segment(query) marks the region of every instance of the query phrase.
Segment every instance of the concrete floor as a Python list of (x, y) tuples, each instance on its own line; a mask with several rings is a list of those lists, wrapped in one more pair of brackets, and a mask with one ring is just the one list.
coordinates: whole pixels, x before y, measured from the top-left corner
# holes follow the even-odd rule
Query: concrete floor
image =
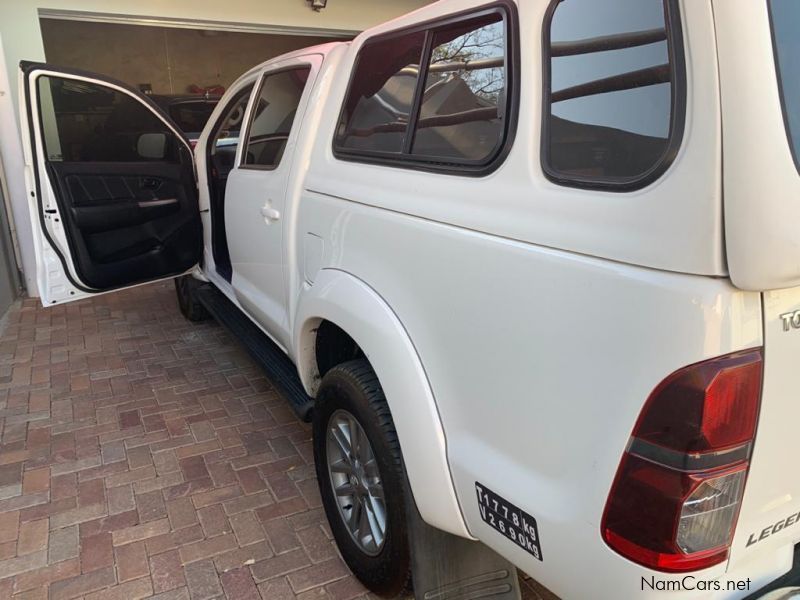
[[(191, 324), (179, 314), (171, 281), (43, 310), (38, 300), (27, 300), (10, 309), (0, 346), (0, 599), (168, 600), (341, 599), (371, 597), (346, 568), (336, 550), (321, 507), (313, 465), (310, 427), (300, 422), (232, 337), (214, 322)], [(523, 581), (524, 598), (540, 598), (531, 581)]]

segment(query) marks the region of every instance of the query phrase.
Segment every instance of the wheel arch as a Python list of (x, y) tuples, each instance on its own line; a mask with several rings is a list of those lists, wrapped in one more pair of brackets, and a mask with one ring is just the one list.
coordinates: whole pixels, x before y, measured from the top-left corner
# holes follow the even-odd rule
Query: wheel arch
[(447, 461), (446, 439), (432, 391), (420, 359), (408, 334), (397, 316), (379, 294), (360, 279), (341, 270), (325, 269), (318, 273), (314, 285), (301, 296), (295, 320), (294, 341), (298, 371), (307, 392), (315, 397), (321, 381), (317, 361), (317, 334), (326, 321), (335, 325), (354, 341), (375, 370), (387, 399), (398, 436), (412, 493), (421, 516), (430, 525), (459, 536), (471, 538), (464, 522)]

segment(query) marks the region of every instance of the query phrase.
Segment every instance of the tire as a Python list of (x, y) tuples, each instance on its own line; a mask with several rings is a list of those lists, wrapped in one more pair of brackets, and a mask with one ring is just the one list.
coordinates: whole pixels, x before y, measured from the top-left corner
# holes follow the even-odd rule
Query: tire
[(202, 284), (190, 275), (185, 275), (174, 280), (179, 307), (182, 314), (187, 320), (194, 322), (199, 322), (208, 319), (210, 316), (206, 309), (198, 300), (196, 294), (196, 289)]
[[(313, 444), (317, 475), (324, 507), (333, 534), (341, 554), (349, 568), (368, 589), (384, 597), (393, 597), (407, 590), (410, 584), (411, 566), (405, 508), (406, 485), (401, 451), (389, 408), (376, 375), (366, 359), (358, 359), (341, 364), (333, 368), (323, 377), (313, 413)], [(342, 440), (354, 429), (347, 421), (353, 418), (369, 442), (369, 450), (361, 443), (356, 454), (363, 460), (345, 461), (343, 449), (347, 444), (337, 443), (330, 432), (335, 428)], [(353, 534), (347, 522), (357, 520), (356, 514), (363, 514), (374, 518)], [(383, 505), (384, 527), (382, 543), (377, 544), (381, 534), (361, 536), (361, 531), (380, 531), (379, 517)], [(334, 486), (347, 486), (356, 491), (354, 495), (341, 497), (334, 494)], [(372, 496), (378, 490), (377, 481), (382, 485), (383, 500)], [(347, 471), (353, 470), (354, 480)]]

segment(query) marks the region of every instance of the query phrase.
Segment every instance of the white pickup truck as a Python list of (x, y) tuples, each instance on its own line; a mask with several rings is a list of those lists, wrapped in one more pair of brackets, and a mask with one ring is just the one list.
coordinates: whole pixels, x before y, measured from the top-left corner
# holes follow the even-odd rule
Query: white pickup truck
[(122, 83), (97, 75), (35, 63), (21, 64), (23, 131), (41, 300), (51, 306), (176, 275), (180, 307), (190, 320), (212, 314), (236, 332), (302, 416), (313, 420), (315, 460), (324, 506), (341, 554), (359, 579), (387, 597), (406, 589), (412, 572), (418, 598), (518, 596), (513, 565), (564, 599), (675, 598), (791, 598), (800, 579), (800, 479), (790, 460), (800, 449), (800, 2), (789, 0), (444, 0), (362, 33), (353, 41), (295, 51), (252, 69), (229, 87), (193, 151), (179, 130), (149, 99)]

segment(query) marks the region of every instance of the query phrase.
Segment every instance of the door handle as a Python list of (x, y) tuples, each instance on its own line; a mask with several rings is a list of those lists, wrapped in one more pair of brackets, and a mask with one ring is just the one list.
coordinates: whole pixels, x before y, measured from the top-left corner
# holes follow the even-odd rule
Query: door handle
[(275, 221), (279, 220), (281, 215), (278, 210), (268, 205), (262, 207), (260, 211), (262, 215), (268, 224)]
[(160, 186), (160, 182), (157, 178), (151, 177), (143, 177), (141, 181), (140, 185), (142, 189), (149, 190), (157, 190)]

